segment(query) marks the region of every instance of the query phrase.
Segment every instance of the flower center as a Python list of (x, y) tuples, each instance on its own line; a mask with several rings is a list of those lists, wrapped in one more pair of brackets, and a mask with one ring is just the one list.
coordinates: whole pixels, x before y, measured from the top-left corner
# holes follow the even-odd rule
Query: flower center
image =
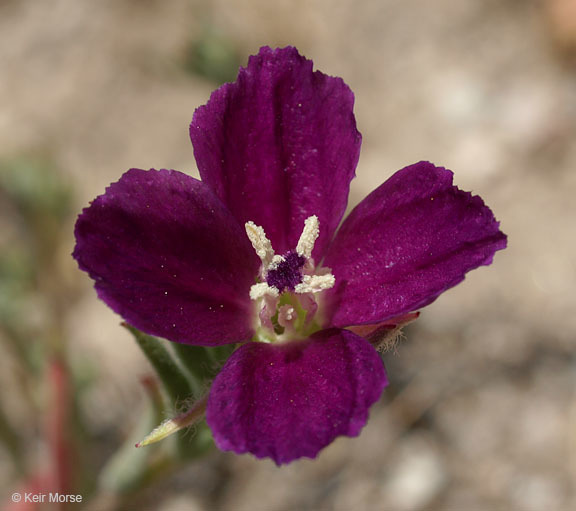
[(281, 293), (285, 290), (294, 291), (295, 287), (302, 282), (302, 268), (307, 260), (304, 257), (299, 255), (295, 252), (290, 252), (284, 256), (282, 261), (277, 264), (275, 268), (268, 268), (266, 275), (266, 282), (268, 286), (276, 288)]
[(250, 298), (259, 303), (260, 310), (259, 317), (260, 323), (257, 328), (256, 340), (267, 342), (305, 337), (320, 327), (313, 320), (318, 308), (314, 295), (333, 286), (336, 281), (328, 268), (316, 268), (311, 256), (315, 242), (319, 234), (319, 221), (315, 215), (306, 219), (304, 227), (296, 248), (282, 256), (276, 255), (262, 227), (258, 226), (251, 222), (245, 224), (247, 234), (262, 263), (259, 274), (259, 281), (250, 288)]

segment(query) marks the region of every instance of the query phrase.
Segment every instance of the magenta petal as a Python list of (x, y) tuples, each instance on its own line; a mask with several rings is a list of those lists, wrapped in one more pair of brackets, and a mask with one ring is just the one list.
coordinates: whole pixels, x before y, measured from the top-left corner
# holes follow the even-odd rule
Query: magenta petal
[(274, 50), (264, 46), (257, 55), (251, 57), (246, 68), (241, 68), (236, 82), (224, 85), (213, 93), (208, 103), (196, 110), (190, 128), (190, 134), (198, 167), (203, 180), (216, 192), (240, 222), (253, 221), (264, 228), (277, 252), (282, 253), (295, 247), (307, 217), (315, 215), (320, 219), (320, 235), (315, 247), (314, 256), (319, 259), (340, 221), (345, 210), (350, 183), (358, 160), (361, 142), (353, 113), (354, 94), (342, 80), (312, 71), (313, 63), (298, 54), (297, 50), (290, 47)]
[(384, 366), (378, 354), (371, 345), (359, 336), (344, 330), (331, 329), (317, 333), (308, 340), (279, 344), (248, 343), (233, 354), (214, 381), (208, 400), (207, 420), (219, 448), (240, 453), (249, 452), (259, 458), (270, 457), (279, 465), (301, 457), (315, 458), (319, 451), (340, 435), (357, 436), (367, 420), (370, 406), (378, 400), (387, 382)]
[(415, 310), (432, 302), (444, 291), (461, 282), (467, 272), (481, 265), (491, 264), (495, 252), (506, 247), (506, 237), (499, 229), (499, 224), (481, 198), (462, 191), (452, 185), (453, 172), (424, 161), (400, 170), (361, 202), (344, 222), (326, 256), (324, 265), (331, 268), (336, 280), (336, 286), (326, 293), (327, 310), (332, 310), (330, 325), (341, 326), (377, 322)]
[(179, 172), (170, 170), (150, 171), (131, 169), (91, 203), (78, 218), (75, 231), (77, 244), (73, 254), (82, 270), (87, 271), (94, 280), (99, 297), (128, 322), (145, 332), (178, 342), (205, 345), (217, 345), (249, 339), (252, 335), (253, 306), (249, 298), (249, 289), (258, 270), (258, 261), (244, 231), (217, 197), (199, 181)]

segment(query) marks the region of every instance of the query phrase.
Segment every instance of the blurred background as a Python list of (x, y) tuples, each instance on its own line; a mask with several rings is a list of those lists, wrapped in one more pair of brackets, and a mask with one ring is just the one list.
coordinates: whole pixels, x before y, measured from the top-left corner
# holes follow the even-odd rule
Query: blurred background
[[(0, 505), (8, 509), (45, 509), (10, 503), (12, 492), (45, 488), (83, 494), (84, 501), (64, 509), (195, 511), (381, 510), (392, 511), (567, 511), (575, 508), (576, 456), (576, 256), (576, 0), (0, 0)], [(356, 118), (364, 139), (361, 157), (351, 192), (351, 207), (398, 169), (424, 158), (454, 170), (456, 185), (481, 195), (497, 215), (510, 247), (426, 309), (385, 358), (392, 383), (358, 439), (340, 438), (314, 461), (304, 460), (279, 469), (272, 462), (216, 452), (126, 490), (118, 482), (130, 469), (110, 468), (122, 444), (132, 449), (134, 432), (156, 391), (149, 364), (116, 315), (97, 299), (91, 282), (71, 258), (74, 221), (80, 210), (129, 168), (174, 168), (197, 175), (187, 129), (193, 112), (221, 82), (234, 79), (238, 68), (262, 45), (294, 45), (324, 73), (343, 77), (356, 94)]]

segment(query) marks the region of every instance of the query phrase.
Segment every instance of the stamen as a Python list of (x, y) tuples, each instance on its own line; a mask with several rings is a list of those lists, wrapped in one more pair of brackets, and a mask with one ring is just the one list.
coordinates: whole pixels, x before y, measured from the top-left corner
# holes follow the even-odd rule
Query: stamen
[(279, 264), (285, 261), (285, 257), (278, 255), (274, 255), (270, 263), (266, 269), (268, 271), (277, 269)]
[(308, 259), (311, 257), (315, 242), (319, 235), (319, 219), (314, 215), (307, 218), (301, 235), (298, 242), (296, 249), (297, 254)]
[(257, 226), (254, 222), (250, 221), (245, 223), (245, 228), (247, 235), (250, 240), (255, 251), (262, 261), (263, 268), (266, 268), (270, 264), (274, 257), (274, 251), (270, 241), (266, 236), (264, 229), (260, 226)]
[(267, 296), (278, 297), (279, 293), (278, 289), (273, 286), (269, 286), (266, 282), (261, 282), (263, 283), (258, 283), (251, 286), (250, 291), (250, 297), (252, 300), (256, 300), (263, 297), (263, 296)]
[(300, 294), (305, 293), (317, 293), (324, 290), (329, 289), (333, 287), (335, 283), (335, 277), (329, 273), (324, 275), (304, 275), (301, 283), (295, 286), (295, 292)]

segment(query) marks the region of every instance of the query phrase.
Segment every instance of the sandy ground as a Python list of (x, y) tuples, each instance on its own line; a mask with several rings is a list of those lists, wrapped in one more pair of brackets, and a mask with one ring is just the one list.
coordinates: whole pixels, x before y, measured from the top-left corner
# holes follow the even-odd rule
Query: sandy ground
[[(301, 461), (279, 470), (272, 463), (220, 453), (190, 467), (146, 495), (150, 509), (228, 511), (340, 510), (441, 511), (455, 510), (566, 511), (575, 507), (576, 449), (576, 401), (575, 397), (576, 279), (574, 224), (576, 213), (576, 78), (566, 54), (560, 52), (543, 2), (513, 0), (295, 1), (234, 0), (209, 2), (177, 0), (49, 0), (0, 0), (0, 157), (40, 153), (50, 155), (74, 189), (77, 212), (129, 167), (166, 167), (197, 173), (187, 132), (193, 109), (206, 101), (215, 84), (183, 69), (187, 48), (210, 27), (230, 40), (243, 61), (263, 44), (296, 46), (325, 73), (342, 76), (355, 92), (357, 121), (365, 142), (351, 196), (352, 205), (399, 168), (424, 158), (454, 170), (456, 184), (481, 195), (495, 212), (509, 238), (509, 248), (425, 310), (420, 320), (406, 330), (406, 339), (385, 357), (393, 382), (359, 438), (338, 440), (315, 461)], [(145, 360), (118, 326), (119, 318), (97, 300), (88, 279), (67, 259), (72, 243), (72, 219), (62, 258), (84, 292), (65, 318), (74, 361), (94, 364), (103, 382), (91, 393), (86, 412), (96, 431), (121, 427), (143, 398), (137, 379), (148, 371)]]

